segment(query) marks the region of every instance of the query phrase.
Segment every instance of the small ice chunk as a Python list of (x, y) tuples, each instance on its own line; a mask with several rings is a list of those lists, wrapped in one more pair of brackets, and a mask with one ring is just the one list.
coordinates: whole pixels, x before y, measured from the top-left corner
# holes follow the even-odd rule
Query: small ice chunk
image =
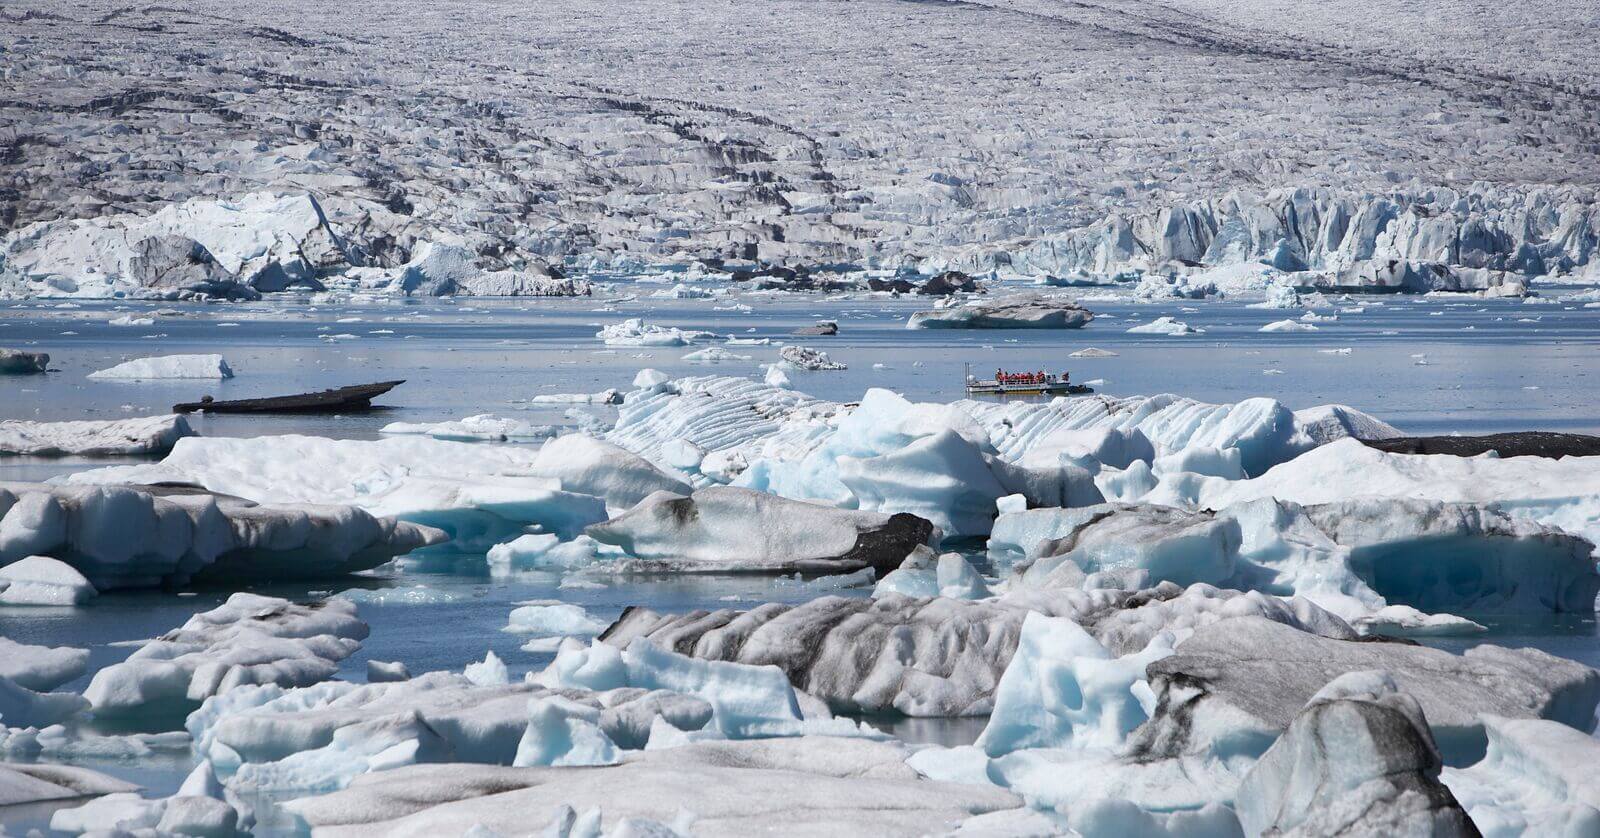
[(409, 680), (411, 676), (405, 663), (399, 661), (389, 662), (374, 660), (367, 660), (367, 682), (374, 683), (395, 682)]
[(638, 371), (631, 384), (636, 388), (645, 389), (658, 386), (671, 380), (671, 376), (659, 370), (651, 368), (645, 368)]
[(508, 626), (503, 630), (512, 633), (541, 635), (584, 636), (595, 635), (605, 630), (610, 623), (592, 616), (581, 606), (569, 603), (542, 601), (519, 606), (510, 613)]
[(1389, 605), (1372, 614), (1354, 620), (1351, 624), (1364, 634), (1398, 637), (1423, 637), (1469, 635), (1487, 631), (1486, 627), (1467, 618), (1445, 613), (1427, 614), (1406, 605)]
[(73, 606), (86, 602), (97, 595), (97, 591), (83, 575), (69, 565), (55, 559), (43, 556), (31, 556), (0, 568), (0, 604), (9, 605)]
[(469, 664), (465, 667), (462, 674), (471, 683), (478, 686), (502, 686), (510, 683), (508, 669), (502, 660), (492, 651), (488, 651), (483, 661)]

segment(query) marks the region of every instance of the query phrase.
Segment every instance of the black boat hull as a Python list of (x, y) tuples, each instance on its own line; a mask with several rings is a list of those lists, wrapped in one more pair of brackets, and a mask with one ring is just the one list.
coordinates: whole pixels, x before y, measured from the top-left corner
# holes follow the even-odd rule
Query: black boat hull
[(337, 388), (313, 393), (274, 397), (221, 401), (203, 401), (173, 405), (173, 413), (205, 412), (210, 413), (264, 413), (291, 414), (356, 412), (373, 409), (372, 400), (403, 384), (404, 380), (391, 381)]

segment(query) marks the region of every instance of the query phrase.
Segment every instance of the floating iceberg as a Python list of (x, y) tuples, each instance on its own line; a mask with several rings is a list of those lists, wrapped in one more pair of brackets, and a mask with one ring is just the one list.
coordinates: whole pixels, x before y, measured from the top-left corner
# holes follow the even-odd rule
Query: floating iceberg
[(14, 484), (0, 484), (0, 563), (35, 555), (51, 556), (70, 565), (98, 589), (186, 584), (192, 580), (299, 579), (342, 575), (369, 568), (444, 539), (438, 530), (372, 515), (354, 507), (299, 505), (260, 505), (237, 498), (174, 487)]
[(84, 674), (87, 668), (89, 653), (87, 649), (25, 645), (0, 636), (0, 676), (26, 689), (42, 692), (52, 690)]
[(735, 487), (710, 487), (686, 496), (656, 491), (624, 514), (586, 530), (595, 541), (618, 547), (635, 560), (625, 564), (629, 569), (674, 572), (760, 571), (773, 573), (818, 572), (846, 573), (870, 567), (886, 572), (897, 566), (912, 549), (932, 538), (933, 528), (927, 521), (905, 513), (891, 515), (831, 508)]
[(1550, 719), (1583, 731), (1593, 730), (1595, 705), (1600, 702), (1600, 674), (1584, 665), (1534, 650), (1480, 645), (1459, 656), (1435, 649), (1392, 642), (1355, 642), (1324, 638), (1263, 619), (1247, 617), (1202, 626), (1172, 655), (1149, 665), (1148, 676), (1158, 706), (1150, 722), (1134, 734), (1129, 753), (1146, 760), (1196, 754), (1258, 756), (1266, 751), (1322, 686), (1349, 672), (1386, 671), (1401, 690), (1417, 699), (1447, 765), (1462, 766), (1479, 760), (1487, 746), (1483, 715)]
[[(882, 836), (939, 834), (972, 817), (1020, 810), (1022, 799), (1000, 788), (925, 781), (904, 762), (908, 752), (902, 744), (818, 736), (735, 742), (705, 742), (639, 753), (619, 765), (581, 770), (450, 765), (400, 768), (359, 778), (349, 788), (329, 795), (292, 801), (285, 806), (316, 831), (334, 828), (378, 834), (464, 834), (476, 826), (502, 834), (525, 832), (540, 813), (554, 813), (566, 806), (580, 810), (602, 809), (608, 816), (672, 822), (685, 810), (695, 813), (695, 833), (745, 835), (770, 830), (776, 822), (793, 834), (851, 834), (865, 830)], [(632, 790), (626, 795), (615, 794), (618, 787)]]
[(467, 441), (475, 440), (498, 441), (517, 441), (542, 439), (555, 436), (558, 432), (553, 426), (535, 424), (524, 420), (487, 414), (478, 414), (459, 420), (434, 423), (389, 423), (380, 429), (380, 433), (399, 435), (424, 435), (437, 439)]
[(65, 765), (8, 763), (0, 766), (0, 807), (136, 791), (139, 786), (86, 768)]
[(1512, 838), (1523, 835), (1590, 835), (1600, 828), (1600, 782), (1596, 781), (1593, 768), (1600, 756), (1600, 744), (1589, 734), (1556, 722), (1485, 715), (1483, 719), (1488, 745), (1484, 760), (1464, 768), (1446, 768), (1442, 779), (1486, 838)]
[(717, 334), (704, 331), (686, 330), (675, 327), (664, 327), (646, 323), (640, 318), (630, 318), (622, 322), (603, 327), (596, 335), (608, 346), (675, 347), (721, 338)]
[(691, 487), (680, 478), (665, 472), (646, 459), (612, 443), (582, 434), (568, 434), (556, 438), (544, 444), (530, 467), (533, 474), (558, 480), (563, 490), (604, 498), (608, 507), (620, 510), (629, 509), (654, 492), (686, 493)]
[(917, 312), (911, 315), (906, 327), (914, 329), (953, 328), (962, 329), (1077, 329), (1086, 325), (1094, 318), (1091, 312), (1074, 301), (1063, 298), (1031, 298), (1026, 297), (987, 301), (974, 301), (951, 307)]
[(1169, 316), (1164, 316), (1148, 323), (1128, 328), (1125, 332), (1135, 334), (1182, 335), (1200, 334), (1204, 331), (1194, 328), (1183, 322)]
[(20, 420), (0, 420), (0, 455), (7, 454), (38, 456), (68, 456), (157, 455), (167, 453), (180, 438), (191, 436), (193, 432), (186, 419), (180, 415), (162, 415), (141, 418), (95, 421), (39, 422)]
[(0, 375), (26, 375), (46, 372), (50, 357), (47, 353), (37, 353), (0, 347)]
[(185, 624), (140, 647), (126, 660), (97, 671), (84, 694), (98, 717), (173, 716), (195, 709), (208, 699), (249, 685), (309, 686), (334, 676), (339, 662), (357, 650), (368, 633), (367, 625), (357, 617), (355, 604), (334, 597), (309, 606), (247, 593), (235, 593), (220, 607), (193, 615)]
[(585, 525), (606, 519), (601, 498), (563, 490), (557, 478), (537, 476), (538, 451), (516, 446), (490, 446), (406, 436), (370, 441), (292, 435), (246, 439), (192, 438), (181, 441), (160, 464), (114, 467), (73, 474), (67, 479), (73, 483), (185, 483), (267, 504), (347, 505), (443, 530), (451, 537), (451, 550), (483, 549), (516, 536), (534, 524), (569, 538), (578, 534)]
[(1338, 440), (1275, 467), (1248, 481), (1202, 481), (1189, 488), (1173, 487), (1174, 501), (1217, 509), (1249, 499), (1269, 497), (1305, 504), (1326, 503), (1351, 498), (1412, 498), (1495, 506), (1514, 517), (1528, 519), (1600, 542), (1600, 459), (1589, 457), (1542, 458), (1538, 457), (1507, 458), (1396, 454), (1367, 447), (1354, 439)]
[(86, 602), (97, 595), (97, 591), (84, 576), (67, 564), (44, 556), (30, 556), (0, 567), (0, 605), (74, 606)]
[(714, 363), (750, 360), (751, 356), (739, 355), (719, 347), (712, 346), (682, 355), (680, 360), (693, 363)]
[(826, 352), (808, 347), (796, 345), (787, 345), (780, 350), (781, 365), (793, 369), (816, 371), (834, 371), (847, 369), (847, 364), (833, 361)]
[(1261, 327), (1256, 331), (1267, 333), (1290, 332), (1305, 332), (1318, 331), (1319, 327), (1313, 324), (1290, 319), (1271, 322)]
[(87, 378), (102, 380), (227, 379), (234, 377), (233, 371), (220, 354), (195, 354), (148, 357), (130, 360), (109, 368), (90, 373)]
[(1141, 651), (1161, 632), (1187, 630), (1237, 616), (1255, 615), (1306, 631), (1353, 639), (1358, 636), (1349, 626), (1308, 602), (1194, 586), (1186, 591), (1169, 584), (1145, 590), (1122, 589), (1023, 591), (983, 600), (911, 597), (889, 592), (872, 600), (826, 596), (799, 605), (765, 604), (747, 611), (725, 610), (668, 615), (631, 607), (600, 638), (605, 643), (624, 647), (640, 636), (693, 657), (780, 667), (797, 688), (819, 698), (839, 712), (896, 712), (911, 716), (970, 716), (991, 713), (996, 689), (1018, 645), (1024, 621), (1032, 613), (1071, 619), (1117, 656)]
[(1386, 672), (1356, 672), (1339, 676), (1320, 690), (1240, 782), (1234, 805), (1245, 834), (1352, 835), (1467, 835), (1477, 832), (1465, 811), (1440, 781), (1442, 763), (1421, 704), (1412, 696), (1401, 692)]
[(1072, 564), (1070, 580), (1102, 571), (1139, 571), (1152, 581), (1203, 582), (1239, 589), (1297, 593), (1349, 618), (1364, 617), (1384, 605), (1405, 605), (1430, 611), (1487, 610), (1503, 613), (1588, 612), (1600, 587), (1600, 578), (1589, 555), (1595, 546), (1581, 537), (1509, 516), (1493, 507), (1414, 500), (1362, 499), (1308, 507), (1266, 498), (1220, 509), (1189, 512), (1165, 506), (1113, 504), (1066, 510), (1031, 510), (1001, 515), (990, 543), (991, 555), (1002, 564), (1027, 560), (1018, 585), (1047, 588), (1065, 565)]

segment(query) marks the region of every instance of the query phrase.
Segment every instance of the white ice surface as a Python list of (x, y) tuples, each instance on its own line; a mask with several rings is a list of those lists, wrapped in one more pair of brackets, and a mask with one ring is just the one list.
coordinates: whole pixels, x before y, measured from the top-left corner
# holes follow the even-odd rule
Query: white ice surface
[(147, 357), (129, 360), (108, 368), (89, 373), (89, 379), (110, 380), (213, 379), (218, 380), (231, 378), (235, 375), (226, 360), (220, 354), (188, 354)]

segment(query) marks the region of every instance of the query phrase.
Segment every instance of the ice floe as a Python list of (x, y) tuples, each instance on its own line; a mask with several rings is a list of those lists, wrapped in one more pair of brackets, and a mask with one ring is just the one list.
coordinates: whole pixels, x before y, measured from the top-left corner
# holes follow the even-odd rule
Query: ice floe
[(602, 498), (562, 490), (558, 478), (537, 476), (538, 451), (518, 446), (492, 446), (407, 435), (372, 441), (286, 435), (248, 439), (192, 438), (180, 442), (160, 464), (112, 467), (71, 475), (72, 483), (187, 483), (266, 504), (350, 505), (379, 516), (390, 516), (444, 530), (451, 538), (451, 549), (483, 549), (520, 534), (533, 524), (571, 538), (588, 524), (606, 519)]
[(774, 573), (811, 572), (851, 572), (868, 566), (885, 572), (897, 566), (912, 549), (933, 537), (933, 526), (925, 520), (903, 513), (893, 515), (832, 508), (736, 487), (709, 487), (687, 496), (664, 492), (653, 493), (623, 515), (588, 528), (587, 534), (599, 543), (616, 546), (633, 559), (626, 564), (630, 570), (693, 572), (761, 571)]
[(986, 301), (971, 301), (960, 305), (913, 313), (906, 326), (915, 329), (951, 328), (966, 329), (1076, 329), (1087, 325), (1094, 316), (1089, 310), (1069, 299), (1023, 297)]
[(179, 439), (194, 434), (184, 416), (171, 414), (127, 419), (54, 422), (38, 422), (23, 420), (0, 420), (0, 453), (36, 456), (62, 456), (157, 455), (167, 453)]
[(0, 765), (0, 807), (46, 801), (69, 800), (73, 798), (132, 792), (140, 788), (135, 784), (115, 778), (87, 768), (63, 765), (6, 763)]
[(39, 353), (0, 347), (0, 375), (29, 375), (47, 372), (50, 356), (46, 353)]
[(477, 414), (458, 420), (433, 423), (416, 423), (394, 422), (381, 427), (380, 433), (399, 435), (425, 435), (436, 439), (449, 440), (521, 441), (542, 439), (554, 436), (559, 432), (552, 426), (533, 423), (526, 420), (489, 414)]
[(198, 708), (208, 699), (249, 685), (307, 686), (333, 677), (340, 661), (355, 652), (369, 633), (366, 624), (357, 617), (355, 605), (338, 597), (307, 605), (242, 592), (233, 594), (222, 606), (194, 615), (183, 625), (140, 647), (127, 659), (96, 672), (84, 694), (98, 717), (170, 716)]
[(37, 554), (65, 561), (98, 589), (186, 584), (192, 580), (299, 579), (341, 575), (373, 567), (397, 556), (444, 540), (444, 534), (430, 528), (373, 515), (354, 507), (303, 505), (260, 505), (234, 497), (177, 487), (0, 483), (0, 562), (11, 562)]
[(217, 354), (194, 354), (149, 357), (130, 360), (89, 374), (90, 379), (105, 380), (228, 379), (234, 376), (233, 371), (224, 358)]
[(622, 322), (603, 327), (596, 335), (608, 346), (632, 346), (673, 347), (689, 345), (693, 343), (719, 339), (715, 333), (704, 331), (686, 330), (675, 327), (665, 327), (646, 323), (642, 318), (630, 318)]
[(72, 606), (85, 603), (98, 593), (85, 577), (69, 565), (46, 556), (30, 556), (0, 567), (0, 605)]
[[(525, 768), (450, 765), (401, 768), (360, 778), (349, 788), (330, 795), (293, 801), (286, 807), (316, 830), (340, 834), (461, 834), (476, 826), (507, 834), (523, 830), (546, 813), (555, 814), (563, 807), (601, 811), (620, 822), (633, 816), (670, 824), (686, 811), (692, 813), (691, 833), (707, 835), (739, 835), (762, 831), (782, 822), (785, 831), (808, 834), (843, 834), (863, 831), (886, 835), (935, 834), (953, 829), (973, 816), (1019, 810), (1023, 801), (1002, 789), (926, 781), (903, 763), (908, 750), (900, 744), (814, 736), (801, 738), (732, 742), (701, 742), (670, 749), (640, 752), (618, 765), (575, 771), (547, 767)], [(633, 791), (624, 797), (614, 793), (620, 786)]]

